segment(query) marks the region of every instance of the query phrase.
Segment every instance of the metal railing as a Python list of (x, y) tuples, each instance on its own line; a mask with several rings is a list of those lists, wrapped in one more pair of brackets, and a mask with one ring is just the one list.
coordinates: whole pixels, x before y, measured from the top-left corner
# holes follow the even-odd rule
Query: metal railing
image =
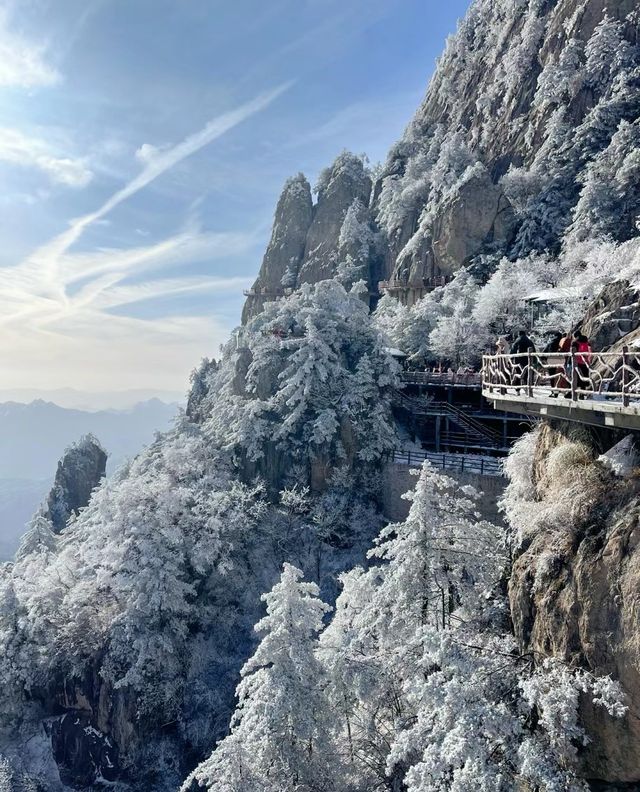
[(461, 454), (445, 454), (436, 452), (403, 450), (394, 452), (391, 456), (392, 461), (397, 464), (414, 465), (420, 465), (426, 460), (434, 466), (443, 470), (461, 473), (470, 473), (482, 475), (504, 476), (502, 460), (490, 457), (472, 456)]
[(402, 371), (399, 376), (401, 381), (408, 384), (427, 385), (449, 385), (480, 386), (482, 382), (481, 374), (476, 372), (465, 373), (441, 372), (415, 371)]
[(411, 397), (399, 390), (395, 390), (393, 396), (396, 405), (413, 416), (445, 416), (459, 425), (464, 431), (464, 444), (477, 447), (485, 446), (497, 448), (502, 445), (502, 440), (499, 434), (468, 414), (463, 410), (450, 403), (441, 401), (435, 401), (427, 398)]
[(438, 287), (446, 285), (448, 279), (444, 276), (436, 276), (438, 277), (421, 279), (410, 281), (405, 281), (397, 279), (392, 279), (378, 282), (378, 287), (380, 291), (423, 290), (430, 291)]
[(482, 374), (482, 386), (484, 392), (495, 395), (525, 395), (529, 397), (563, 396), (574, 401), (581, 399), (618, 402), (624, 407), (640, 402), (640, 352), (631, 351), (625, 345), (620, 352), (529, 353), (517, 355), (496, 355), (483, 357)]
[(242, 291), (244, 296), (251, 297), (255, 296), (257, 297), (274, 298), (288, 296), (294, 292), (293, 288), (277, 288), (259, 287), (257, 288), (253, 287)]

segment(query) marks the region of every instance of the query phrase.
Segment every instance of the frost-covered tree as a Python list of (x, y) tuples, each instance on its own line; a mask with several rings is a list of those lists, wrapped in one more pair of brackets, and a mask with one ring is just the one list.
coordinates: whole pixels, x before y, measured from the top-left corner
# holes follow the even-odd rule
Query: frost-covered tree
[(339, 260), (337, 274), (338, 279), (346, 288), (350, 288), (355, 282), (368, 279), (368, 266), (375, 247), (375, 237), (371, 224), (371, 218), (368, 209), (359, 199), (355, 199), (347, 212), (340, 231), (338, 243), (338, 254)]
[(387, 767), (389, 750), (399, 732), (415, 717), (416, 711), (404, 695), (403, 686), (413, 675), (423, 645), (422, 630), (439, 632), (450, 628), (452, 617), (461, 602), (472, 604), (478, 590), (483, 590), (501, 552), (495, 528), (478, 520), (473, 502), (474, 494), (469, 488), (461, 497), (457, 484), (424, 465), (406, 522), (384, 528), (370, 556), (383, 562), (367, 571), (356, 570), (343, 578), (344, 590), (337, 602), (335, 619), (322, 636), (323, 657), (330, 670), (332, 695), (336, 711), (340, 713), (345, 761), (355, 775), (354, 764), (362, 776), (357, 789), (368, 789), (367, 784), (389, 782), (391, 776), (399, 784), (407, 766)]
[(615, 716), (624, 713), (619, 688), (607, 679), (598, 679), (557, 662), (534, 663), (530, 655), (520, 656), (508, 629), (506, 604), (497, 584), (508, 560), (504, 534), (475, 514), (474, 493), (424, 465), (406, 522), (384, 528), (371, 555), (381, 562), (367, 571), (357, 569), (343, 577), (343, 589), (331, 624), (321, 636), (321, 656), (330, 676), (329, 694), (335, 711), (343, 768), (343, 788), (360, 792), (376, 787), (413, 792), (465, 792), (470, 789), (505, 792), (527, 783), (544, 792), (587, 790), (576, 772), (575, 742), (586, 739), (578, 719), (578, 696), (585, 693)]
[(579, 40), (571, 37), (561, 51), (557, 59), (551, 57), (538, 77), (538, 85), (533, 104), (543, 111), (549, 106), (565, 105), (573, 99), (584, 83), (585, 75), (583, 64), (583, 56), (584, 44)]
[(585, 47), (585, 73), (590, 86), (599, 92), (603, 92), (610, 84), (612, 75), (616, 74), (620, 69), (628, 67), (632, 61), (633, 54), (631, 46), (625, 39), (623, 33), (624, 28), (621, 22), (605, 13), (601, 22), (597, 25)]
[[(216, 394), (216, 409), (211, 411), (206, 429), (220, 444), (255, 461), (263, 459), (272, 446), (286, 462), (310, 466), (323, 460), (334, 467), (347, 463), (357, 468), (376, 460), (394, 445), (394, 433), (390, 409), (391, 392), (395, 381), (396, 366), (385, 349), (383, 340), (368, 318), (368, 308), (360, 298), (358, 283), (347, 293), (337, 281), (324, 281), (312, 286), (306, 285), (287, 299), (270, 304), (245, 330), (243, 350), (227, 347)], [(236, 369), (241, 359), (246, 361), (246, 373), (243, 378)]]
[(444, 288), (440, 305), (440, 315), (434, 323), (434, 327), (429, 336), (429, 348), (434, 357), (446, 360), (457, 365), (477, 363), (488, 341), (484, 325), (478, 323), (472, 313), (478, 294), (478, 287), (475, 281), (467, 271), (462, 271)]
[(640, 173), (640, 126), (636, 120), (632, 123), (622, 120), (607, 148), (590, 162), (581, 178), (583, 185), (579, 200), (573, 212), (573, 221), (569, 231), (570, 244), (595, 236), (609, 236), (619, 239), (626, 239), (637, 234), (636, 220), (640, 210), (640, 190), (638, 186)]
[(242, 680), (237, 689), (238, 705), (232, 720), (231, 733), (220, 742), (210, 757), (193, 774), (182, 789), (189, 790), (193, 781), (210, 792), (324, 792), (335, 787), (339, 764), (327, 760), (338, 755), (332, 739), (333, 716), (325, 696), (325, 673), (316, 656), (316, 638), (323, 625), (323, 618), (330, 608), (318, 598), (319, 590), (316, 584), (301, 582), (302, 571), (285, 563), (280, 580), (264, 598), (268, 614), (254, 627), (263, 637), (258, 647), (241, 671)]

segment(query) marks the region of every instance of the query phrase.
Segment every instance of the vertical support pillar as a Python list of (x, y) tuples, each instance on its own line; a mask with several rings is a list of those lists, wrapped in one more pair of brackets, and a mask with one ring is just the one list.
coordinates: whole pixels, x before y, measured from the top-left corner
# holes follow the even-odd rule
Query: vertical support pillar
[(441, 416), (437, 414), (435, 421), (435, 446), (436, 452), (440, 453), (441, 449)]
[(532, 357), (530, 349), (527, 353), (527, 394), (529, 397), (533, 397), (533, 376)]
[(575, 356), (575, 352), (572, 348), (570, 357), (571, 365), (571, 401), (577, 401), (578, 379), (578, 372), (576, 367)]
[(626, 344), (622, 349), (622, 396), (623, 406), (627, 407), (630, 401), (629, 397), (628, 388), (629, 383), (628, 376), (629, 348)]

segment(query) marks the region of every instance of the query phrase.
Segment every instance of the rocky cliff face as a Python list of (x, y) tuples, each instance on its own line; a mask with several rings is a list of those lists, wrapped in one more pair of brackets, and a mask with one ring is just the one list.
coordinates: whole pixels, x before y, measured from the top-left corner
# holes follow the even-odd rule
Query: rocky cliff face
[[(594, 230), (623, 240), (635, 233), (635, 218), (640, 211), (640, 200), (628, 157), (637, 147), (640, 104), (640, 65), (636, 0), (474, 0), (456, 35), (449, 40), (424, 100), (400, 141), (393, 147), (373, 189), (357, 158), (344, 153), (322, 177), (315, 207), (302, 176), (287, 184), (276, 213), (274, 233), (255, 287), (256, 293), (281, 286), (283, 273), (289, 268), (286, 285), (290, 287), (337, 275), (344, 254), (339, 245), (341, 225), (354, 198), (364, 202), (378, 236), (378, 250), (364, 261), (366, 278), (374, 292), (380, 278), (419, 288), (450, 278), (459, 269), (482, 259), (517, 258), (538, 250), (558, 251), (567, 229), (579, 236)], [(624, 197), (624, 207), (601, 212), (599, 202), (616, 190)], [(251, 295), (245, 309), (243, 320), (258, 311), (265, 300)], [(609, 178), (598, 181), (603, 159), (620, 184), (613, 187)], [(630, 125), (620, 133), (620, 122)]]
[(321, 175), (315, 205), (312, 200), (311, 187), (302, 173), (286, 183), (277, 205), (271, 238), (257, 279), (245, 304), (242, 316), (243, 324), (261, 310), (265, 302), (305, 283), (313, 283), (335, 276), (338, 270), (341, 232), (349, 209), (357, 202), (363, 207), (368, 207), (371, 190), (371, 181), (360, 158), (345, 152)]
[(624, 476), (616, 475), (599, 452), (615, 439), (575, 424), (545, 424), (538, 434), (531, 464), (531, 491), (520, 515), (521, 539), (509, 585), (513, 624), (523, 652), (534, 652), (539, 658), (553, 656), (601, 675), (610, 675), (619, 681), (627, 695), (628, 713), (623, 720), (612, 719), (599, 711), (584, 697), (581, 716), (592, 742), (580, 750), (584, 776), (595, 781), (619, 784), (640, 784), (640, 645), (638, 632), (640, 561), (640, 485), (634, 470)]
[(637, 336), (637, 329), (640, 325), (640, 292), (637, 288), (633, 288), (627, 280), (620, 280), (607, 285), (596, 299), (588, 308), (581, 323), (581, 328), (590, 340), (595, 350), (612, 349), (616, 351), (624, 344), (632, 345)]
[(313, 206), (310, 186), (304, 175), (300, 174), (286, 182), (277, 205), (275, 215), (271, 238), (264, 256), (259, 276), (254, 285), (244, 307), (242, 318), (243, 323), (262, 309), (264, 303), (283, 290), (297, 285), (300, 268), (304, 257), (307, 238), (313, 219)]
[(58, 465), (53, 487), (47, 499), (44, 517), (50, 518), (53, 529), (57, 534), (63, 531), (70, 517), (88, 504), (91, 493), (98, 485), (105, 475), (107, 456), (97, 440), (92, 435), (88, 435), (66, 450)]

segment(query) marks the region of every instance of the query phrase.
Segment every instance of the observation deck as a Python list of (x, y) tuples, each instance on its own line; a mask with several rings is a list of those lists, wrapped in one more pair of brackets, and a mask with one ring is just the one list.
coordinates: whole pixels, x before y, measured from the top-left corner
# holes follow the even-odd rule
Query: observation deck
[(496, 409), (539, 418), (554, 418), (607, 428), (640, 431), (640, 352), (624, 347), (618, 352), (570, 353), (536, 353), (484, 356), (482, 368), (482, 394)]

